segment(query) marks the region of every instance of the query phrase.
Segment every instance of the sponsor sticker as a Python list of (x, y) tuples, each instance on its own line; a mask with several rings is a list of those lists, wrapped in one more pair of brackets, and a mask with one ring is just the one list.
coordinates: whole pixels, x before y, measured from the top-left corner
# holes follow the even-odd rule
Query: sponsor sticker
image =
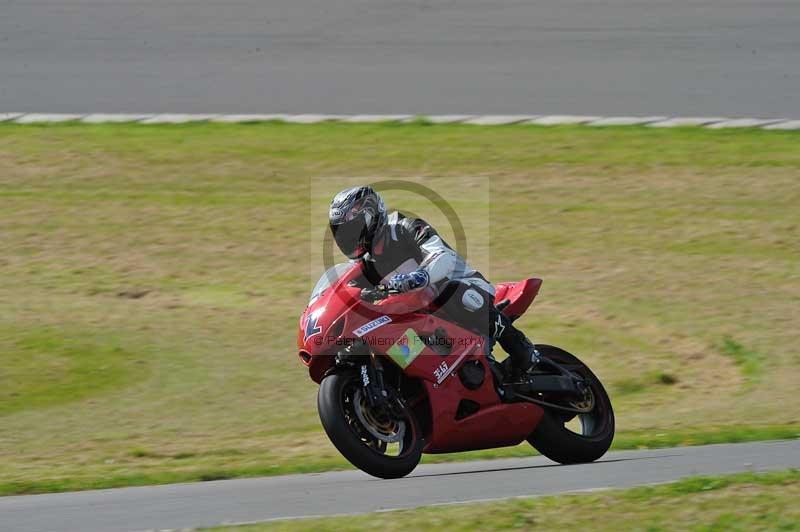
[(360, 338), (366, 334), (382, 326), (391, 322), (391, 318), (387, 316), (382, 316), (370, 322), (369, 322), (353, 331), (356, 336)]
[(392, 359), (403, 369), (410, 365), (417, 356), (423, 351), (426, 346), (413, 329), (408, 328), (401, 337), (396, 340), (394, 344), (387, 352)]

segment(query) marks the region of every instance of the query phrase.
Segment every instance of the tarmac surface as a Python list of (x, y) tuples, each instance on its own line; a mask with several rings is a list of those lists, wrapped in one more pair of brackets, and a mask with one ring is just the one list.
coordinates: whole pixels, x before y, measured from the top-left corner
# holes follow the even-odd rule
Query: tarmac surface
[(420, 466), (411, 476), (397, 480), (379, 480), (357, 471), (350, 471), (145, 487), (31, 496), (0, 497), (0, 529), (18, 532), (119, 532), (190, 528), (236, 523), (325, 515), (334, 515), (521, 496), (531, 496), (669, 482), (691, 475), (714, 475), (748, 471), (775, 470), (800, 467), (800, 440), (795, 440), (638, 451), (611, 452), (595, 464), (559, 466), (542, 457), (430, 465)]
[(800, 116), (800, 2), (793, 0), (433, 0), (0, 0), (0, 112), (84, 113), (93, 112), (161, 113), (320, 113), (662, 115), (788, 118)]

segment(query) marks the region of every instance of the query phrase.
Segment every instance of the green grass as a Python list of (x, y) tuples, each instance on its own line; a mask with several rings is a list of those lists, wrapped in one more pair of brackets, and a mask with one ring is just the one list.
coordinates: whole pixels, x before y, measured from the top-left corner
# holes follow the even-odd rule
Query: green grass
[(731, 338), (726, 336), (721, 343), (721, 351), (732, 359), (739, 367), (743, 375), (751, 384), (759, 379), (763, 370), (762, 366), (764, 361), (763, 357), (760, 353), (747, 349), (743, 346)]
[(40, 408), (52, 405), (61, 405), (87, 398), (115, 392), (149, 376), (145, 357), (136, 357), (124, 347), (125, 341), (109, 336), (96, 335), (83, 337), (78, 330), (61, 331), (50, 328), (32, 328), (20, 331), (6, 330), (4, 336), (12, 340), (6, 349), (0, 374), (3, 378), (4, 385), (0, 392), (0, 416), (28, 409)]
[[(618, 419), (618, 448), (798, 437), (800, 418), (798, 334), (800, 193), (800, 135), (789, 131), (503, 126), (489, 128), (416, 124), (244, 124), (0, 126), (0, 493), (34, 492), (317, 470), (347, 467), (321, 431), (315, 409), (315, 388), (295, 355), (296, 320), (320, 271), (313, 243), (324, 233), (327, 199), (344, 184), (390, 178), (414, 180), (443, 193), (465, 222), (470, 262), (496, 281), (536, 275), (545, 279), (539, 300), (519, 324), (537, 341), (560, 345), (584, 358), (610, 388)], [(434, 206), (407, 194), (390, 192), (389, 205), (422, 214), (450, 236)], [(521, 447), (434, 459), (527, 455), (531, 448)]]
[(539, 530), (684, 530), (709, 531), (800, 530), (800, 508), (796, 503), (800, 490), (800, 471), (790, 470), (770, 473), (750, 473), (713, 477), (691, 477), (669, 484), (595, 493), (514, 499), (500, 502), (464, 504), (375, 513), (355, 516), (285, 521), (245, 526), (214, 528), (219, 531), (244, 532), (327, 530), (506, 530), (514, 529)]

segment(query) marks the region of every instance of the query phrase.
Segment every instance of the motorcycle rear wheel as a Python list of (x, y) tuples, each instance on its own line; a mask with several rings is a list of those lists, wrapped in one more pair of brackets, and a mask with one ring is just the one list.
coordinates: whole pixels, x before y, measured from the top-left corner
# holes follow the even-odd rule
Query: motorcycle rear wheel
[(592, 411), (585, 414), (577, 414), (581, 427), (581, 433), (573, 432), (566, 424), (577, 415), (546, 408), (542, 420), (528, 439), (529, 443), (543, 455), (556, 462), (563, 464), (571, 464), (593, 462), (605, 454), (613, 441), (615, 430), (615, 421), (613, 409), (608, 395), (600, 381), (586, 365), (573, 355), (557, 347), (546, 345), (536, 345), (542, 356), (551, 360), (584, 377), (588, 382), (594, 404)]
[[(322, 380), (318, 395), (318, 410), (321, 422), (330, 440), (343, 456), (353, 465), (372, 476), (385, 479), (401, 478), (412, 472), (421, 460), (423, 441), (418, 424), (411, 410), (406, 410), (402, 419), (388, 419), (385, 413), (371, 413), (361, 390), (360, 379), (354, 371), (330, 374)], [(392, 442), (399, 452), (397, 456), (387, 455), (387, 448)]]

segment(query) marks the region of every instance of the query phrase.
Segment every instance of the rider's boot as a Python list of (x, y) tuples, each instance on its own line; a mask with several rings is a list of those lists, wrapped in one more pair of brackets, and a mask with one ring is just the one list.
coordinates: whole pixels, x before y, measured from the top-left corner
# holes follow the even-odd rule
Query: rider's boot
[(511, 349), (512, 365), (513, 367), (512, 378), (514, 382), (522, 382), (528, 380), (532, 371), (538, 363), (540, 356), (536, 347), (521, 330), (515, 329), (518, 334), (519, 339), (513, 347), (508, 347)]
[(499, 312), (494, 316), (493, 325), (493, 334), (502, 348), (511, 356), (512, 369), (511, 382), (521, 382), (527, 380), (529, 374), (539, 361), (539, 353), (535, 346), (522, 331), (516, 328), (508, 317)]

